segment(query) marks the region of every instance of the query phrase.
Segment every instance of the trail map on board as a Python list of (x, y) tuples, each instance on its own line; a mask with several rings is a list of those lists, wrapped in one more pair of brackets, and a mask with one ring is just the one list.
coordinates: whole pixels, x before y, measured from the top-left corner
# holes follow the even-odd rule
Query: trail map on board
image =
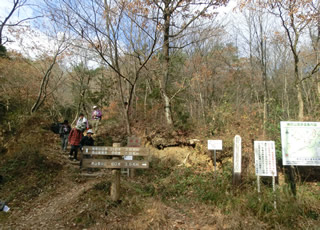
[(284, 121), (280, 122), (281, 128), (281, 137), (282, 149), (283, 165), (294, 165), (315, 166), (320, 165), (320, 122), (288, 122)]

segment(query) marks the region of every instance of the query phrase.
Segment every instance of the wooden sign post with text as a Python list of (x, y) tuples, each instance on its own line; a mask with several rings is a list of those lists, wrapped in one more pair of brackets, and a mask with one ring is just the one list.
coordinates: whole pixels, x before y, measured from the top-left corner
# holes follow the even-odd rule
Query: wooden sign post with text
[[(147, 148), (137, 147), (120, 147), (120, 143), (114, 143), (113, 147), (93, 146), (84, 146), (83, 151), (82, 168), (108, 168), (112, 169), (112, 183), (110, 193), (112, 201), (118, 201), (120, 197), (120, 169), (123, 168), (131, 169), (144, 168), (149, 168), (149, 160), (128, 160), (120, 159), (120, 157), (125, 156), (140, 156), (144, 157), (149, 155), (149, 151)], [(105, 156), (112, 156), (112, 159), (106, 159)]]
[(242, 158), (241, 151), (241, 137), (238, 135), (237, 134), (234, 138), (234, 144), (233, 161), (233, 185), (239, 185), (241, 182), (241, 162)]
[[(128, 147), (140, 147), (141, 145), (141, 138), (134, 136), (130, 136), (132, 137), (128, 137), (127, 146)], [(129, 176), (132, 178), (134, 177), (135, 173), (135, 169), (128, 169)], [(127, 160), (134, 160), (134, 157), (132, 156), (126, 156)]]
[[(121, 172), (120, 174), (120, 169), (112, 169), (112, 178), (110, 192), (111, 199), (112, 201), (116, 201), (120, 200), (120, 178)], [(113, 147), (115, 147), (116, 148), (121, 146), (120, 143), (113, 143)], [(112, 158), (113, 160), (117, 160), (120, 158), (117, 156), (113, 156)]]

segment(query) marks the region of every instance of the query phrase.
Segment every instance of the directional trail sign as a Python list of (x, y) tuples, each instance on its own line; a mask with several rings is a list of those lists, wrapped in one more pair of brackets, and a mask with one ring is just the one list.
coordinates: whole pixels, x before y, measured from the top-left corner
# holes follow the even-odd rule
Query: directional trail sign
[(112, 147), (94, 146), (84, 146), (83, 149), (83, 155), (100, 155), (119, 156), (148, 156), (149, 154), (149, 149), (140, 147)]
[(82, 164), (83, 167), (90, 168), (149, 168), (149, 162), (145, 160), (129, 160), (131, 161), (125, 160), (105, 159), (83, 159)]
[(108, 156), (114, 156), (112, 157), (121, 156), (140, 156), (144, 157), (149, 155), (149, 149), (141, 147), (115, 147), (93, 146), (83, 146), (83, 152), (82, 167), (87, 168), (111, 168), (115, 169), (124, 168), (149, 168), (149, 162), (146, 160), (134, 160), (112, 159), (103, 159), (103, 157)]

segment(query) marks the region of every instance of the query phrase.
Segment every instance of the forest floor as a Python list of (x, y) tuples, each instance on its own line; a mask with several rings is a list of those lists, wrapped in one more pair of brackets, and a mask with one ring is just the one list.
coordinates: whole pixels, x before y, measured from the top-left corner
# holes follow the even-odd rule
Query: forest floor
[[(230, 150), (226, 148), (226, 161), (217, 162), (217, 171), (214, 170), (212, 159), (204, 144), (195, 147), (181, 146), (173, 146), (162, 149), (158, 149), (147, 145), (150, 150), (150, 168), (137, 170), (135, 177), (131, 178), (122, 173), (121, 178), (121, 203), (112, 202), (109, 195), (112, 174), (110, 169), (100, 170), (89, 174), (79, 167), (79, 162), (69, 161), (67, 152), (61, 152), (59, 145), (60, 139), (47, 131), (38, 131), (43, 143), (29, 145), (25, 143), (33, 143), (35, 134), (21, 135), (23, 141), (20, 145), (29, 150), (25, 152), (17, 150), (7, 153), (6, 158), (15, 153), (12, 160), (4, 161), (5, 170), (0, 168), (2, 173), (8, 177), (12, 175), (11, 181), (3, 183), (7, 188), (0, 187), (0, 196), (1, 200), (8, 198), (9, 213), (0, 212), (0, 229), (136, 229), (140, 230), (166, 229), (202, 229), (206, 230), (213, 229), (291, 229), (292, 224), (298, 229), (319, 229), (320, 224), (319, 193), (319, 184), (315, 183), (302, 188), (299, 193), (300, 200), (287, 195), (286, 190), (278, 195), (278, 210), (273, 208), (273, 198), (268, 180), (263, 187), (264, 192), (259, 198), (255, 189), (256, 182), (249, 166), (243, 174), (248, 177), (239, 190), (232, 188), (232, 171), (229, 154)], [(250, 154), (251, 147), (248, 143), (243, 145), (243, 151)], [(41, 146), (39, 155), (35, 150), (35, 145)], [(246, 164), (250, 166), (248, 157), (242, 161)], [(36, 167), (37, 163), (42, 166)]]
[[(79, 226), (76, 216), (85, 213), (90, 204), (82, 198), (86, 193), (97, 185), (110, 177), (110, 170), (101, 170), (97, 176), (92, 176), (88, 177), (82, 176), (78, 165), (68, 159), (67, 153), (62, 153), (58, 148), (56, 142), (46, 154), (51, 158), (57, 160), (63, 167), (54, 183), (56, 183), (51, 185), (51, 189), (47, 189), (42, 192), (30, 202), (22, 203), (17, 207), (10, 206), (8, 218), (4, 223), (0, 223), (0, 229), (226, 229), (230, 228), (230, 223), (224, 220), (226, 217), (218, 210), (213, 207), (209, 207), (205, 205), (201, 207), (195, 204), (194, 206), (176, 205), (169, 205), (157, 199), (149, 198), (142, 200), (144, 209), (139, 212), (137, 216), (127, 215), (122, 218), (112, 212), (108, 215), (101, 211), (98, 221), (94, 221), (94, 225), (89, 224), (87, 227)], [(161, 150), (153, 149), (152, 154), (160, 158), (173, 158), (183, 164), (193, 151), (190, 147), (174, 147)], [(198, 160), (208, 161), (207, 156), (202, 156), (203, 159)], [(127, 179), (124, 174), (122, 178)], [(97, 217), (92, 216), (93, 219)]]

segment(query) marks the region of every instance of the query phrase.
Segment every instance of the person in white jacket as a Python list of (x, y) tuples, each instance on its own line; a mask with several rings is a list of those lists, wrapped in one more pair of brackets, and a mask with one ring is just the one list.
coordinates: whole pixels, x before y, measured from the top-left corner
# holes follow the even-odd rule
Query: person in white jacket
[(79, 119), (77, 121), (76, 126), (81, 128), (80, 129), (83, 133), (84, 131), (89, 129), (89, 124), (87, 118), (86, 119), (83, 113), (80, 113), (79, 115)]

